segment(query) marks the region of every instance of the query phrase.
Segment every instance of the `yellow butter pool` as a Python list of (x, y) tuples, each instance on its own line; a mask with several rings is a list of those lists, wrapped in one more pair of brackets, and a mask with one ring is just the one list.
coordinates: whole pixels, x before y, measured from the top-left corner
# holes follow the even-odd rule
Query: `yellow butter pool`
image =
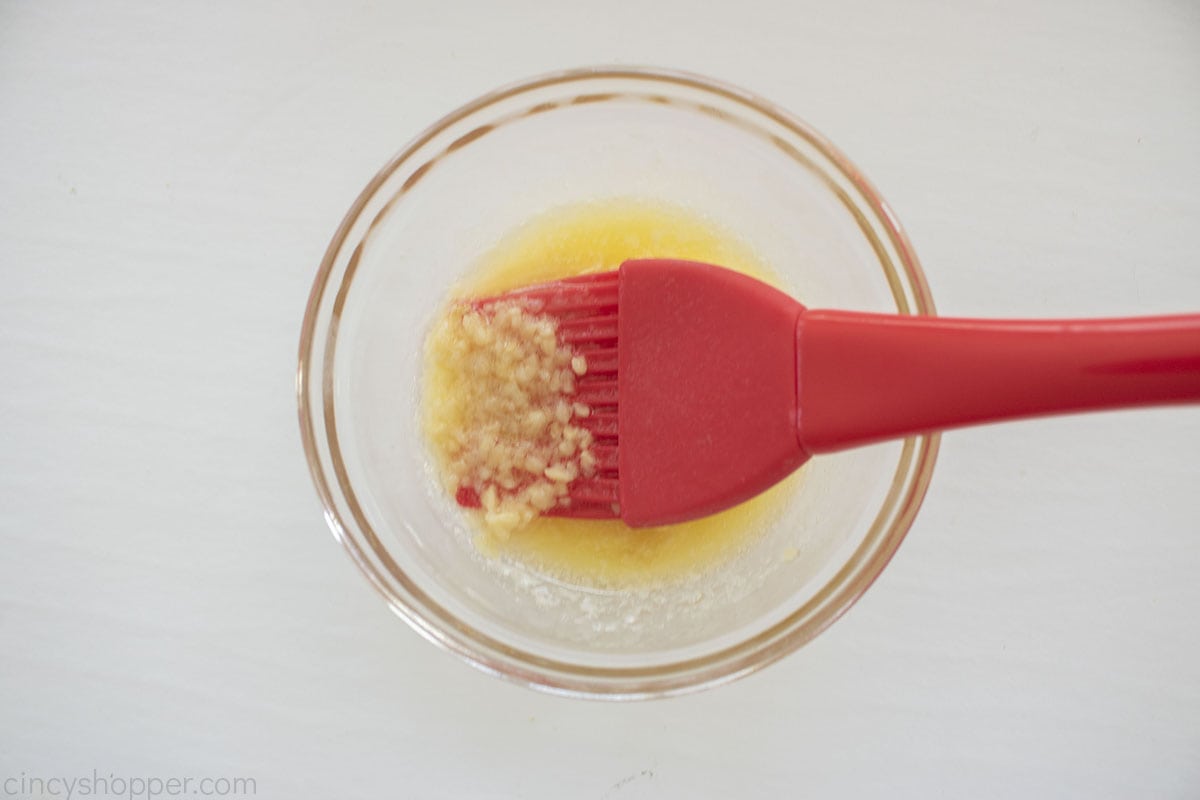
[[(731, 233), (685, 209), (631, 199), (617, 199), (559, 209), (542, 215), (506, 237), (486, 254), (476, 270), (453, 290), (454, 298), (492, 295), (534, 283), (581, 274), (616, 269), (625, 259), (654, 257), (679, 258), (718, 264), (778, 285), (775, 274)], [(600, 587), (642, 586), (693, 577), (729, 559), (775, 519), (786, 495), (794, 491), (799, 473), (749, 502), (708, 518), (670, 526), (633, 529), (618, 521), (593, 521), (542, 516), (504, 540), (479, 527), (476, 544), (487, 556), (514, 558), (561, 580)], [(448, 378), (427, 353), (421, 393), (425, 432), (455, 430), (455, 404), (440, 401), (447, 395)]]

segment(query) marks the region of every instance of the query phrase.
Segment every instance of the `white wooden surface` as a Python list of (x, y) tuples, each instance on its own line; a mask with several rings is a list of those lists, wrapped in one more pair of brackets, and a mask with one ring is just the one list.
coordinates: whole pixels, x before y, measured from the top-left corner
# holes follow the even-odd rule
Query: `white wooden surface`
[(639, 797), (1200, 797), (1200, 408), (1146, 411), (1004, 426), (947, 435), (928, 501), (898, 557), (862, 602), (814, 644), (750, 680), (684, 700), (624, 706), (556, 700), (485, 677), (425, 643), (389, 613), (327, 532), (303, 462), (294, 411), (293, 360), (305, 297), (327, 240), (359, 189), (384, 160), (433, 119), (501, 82), (586, 63), (644, 63), (700, 71), (746, 87), (787, 106), (835, 140), (878, 184), (912, 234), (943, 314), (1095, 316), (1200, 310), (1200, 7), (1193, 2), (670, 2), (74, 2), (0, 2), (0, 724), (0, 797), (32, 795), (7, 778), (250, 776), (260, 797), (634, 798)]

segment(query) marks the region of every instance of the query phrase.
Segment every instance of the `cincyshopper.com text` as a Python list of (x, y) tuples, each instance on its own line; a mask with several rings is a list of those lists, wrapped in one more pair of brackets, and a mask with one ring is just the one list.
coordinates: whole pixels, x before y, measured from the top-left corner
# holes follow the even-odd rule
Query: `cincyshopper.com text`
[(0, 798), (51, 798), (65, 800), (84, 797), (97, 798), (126, 798), (136, 800), (163, 797), (249, 797), (256, 794), (257, 787), (255, 778), (237, 777), (193, 777), (124, 776), (112, 773), (102, 774), (94, 769), (90, 775), (66, 777), (33, 775), (23, 772), (15, 776), (6, 776), (0, 783)]

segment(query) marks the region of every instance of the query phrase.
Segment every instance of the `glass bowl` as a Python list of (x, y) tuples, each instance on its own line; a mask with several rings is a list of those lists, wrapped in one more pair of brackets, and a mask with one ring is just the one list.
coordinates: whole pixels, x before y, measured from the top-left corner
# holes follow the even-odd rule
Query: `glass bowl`
[(743, 676), (802, 646), (844, 613), (879, 575), (909, 529), (931, 477), (939, 439), (927, 435), (810, 460), (774, 522), (729, 561), (695, 581), (623, 590), (574, 585), (515, 562), (483, 555), (473, 546), (471, 526), (437, 484), (419, 426), (419, 393), (424, 335), (445, 295), (497, 241), (544, 210), (610, 197), (635, 197), (685, 207), (735, 233), (778, 273), (787, 289), (808, 306), (932, 315), (933, 303), (912, 248), (879, 194), (836, 148), (796, 117), (751, 94), (696, 75), (645, 69), (595, 68), (551, 74), (497, 90), (438, 120), (387, 163), (365, 188), (338, 228), (318, 272), (303, 322), (298, 375), (299, 414), (306, 456), (331, 530), (392, 609), (423, 636), (484, 670), (531, 687), (571, 695), (630, 699), (681, 693)]

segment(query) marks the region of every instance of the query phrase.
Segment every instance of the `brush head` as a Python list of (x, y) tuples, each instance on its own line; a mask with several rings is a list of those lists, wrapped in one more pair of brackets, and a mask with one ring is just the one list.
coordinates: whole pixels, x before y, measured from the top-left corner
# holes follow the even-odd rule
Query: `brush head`
[(588, 415), (573, 421), (591, 433), (596, 468), (571, 480), (565, 500), (544, 513), (561, 516), (622, 519), (631, 526), (661, 525), (706, 516), (755, 496), (793, 471), (808, 458), (797, 438), (796, 324), (803, 306), (765, 283), (723, 268), (687, 261), (652, 259), (625, 262), (618, 271), (575, 277), (475, 301), (480, 308), (502, 301), (517, 300), (531, 313), (554, 319), (559, 339), (584, 357), (587, 366), (570, 399), (587, 407)]
[[(584, 370), (567, 396), (573, 407), (586, 409), (586, 416), (575, 415), (571, 422), (591, 434), (586, 469), (569, 482), (567, 494), (543, 514), (598, 519), (612, 519), (621, 517), (618, 452), (618, 339), (619, 271), (609, 271), (541, 284), (474, 301), (474, 305), (483, 311), (502, 303), (517, 302), (528, 314), (550, 318), (555, 323), (558, 340), (583, 359)], [(476, 491), (460, 491), (456, 499), (464, 506), (477, 507), (481, 503)]]

